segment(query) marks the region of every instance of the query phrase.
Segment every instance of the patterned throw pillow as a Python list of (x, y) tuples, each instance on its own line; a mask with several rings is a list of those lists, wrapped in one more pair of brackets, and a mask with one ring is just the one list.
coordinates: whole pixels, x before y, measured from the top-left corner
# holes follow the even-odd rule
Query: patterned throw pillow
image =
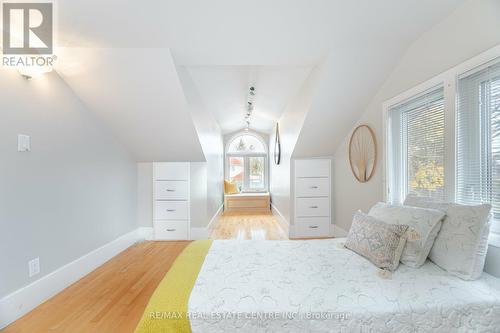
[(371, 208), (368, 215), (376, 218), (386, 223), (393, 224), (402, 224), (407, 225), (419, 235), (413, 239), (408, 237), (401, 259), (402, 263), (411, 267), (417, 268), (423, 265), (427, 258), (441, 227), (442, 220), (445, 214), (442, 210), (430, 209), (417, 207), (392, 205), (380, 202)]
[(375, 265), (380, 268), (394, 271), (398, 266), (406, 241), (406, 235), (409, 227), (405, 225), (388, 224), (367, 215), (360, 211), (355, 213), (352, 224), (346, 239), (345, 247), (357, 253), (371, 261)]
[(488, 238), (490, 227), (489, 220), (491, 205), (487, 204), (477, 205), (465, 205), (450, 203), (436, 202), (429, 199), (409, 194), (405, 200), (404, 205), (443, 210), (446, 214), (441, 229), (436, 238), (429, 255), (429, 259), (448, 272), (465, 280), (474, 280), (480, 277), (483, 270), (488, 247)]

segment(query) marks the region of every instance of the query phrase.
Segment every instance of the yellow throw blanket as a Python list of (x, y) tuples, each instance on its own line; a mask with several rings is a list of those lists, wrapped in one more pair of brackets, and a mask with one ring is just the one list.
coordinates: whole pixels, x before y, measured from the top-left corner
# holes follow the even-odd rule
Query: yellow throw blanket
[(189, 297), (202, 265), (212, 243), (212, 240), (201, 240), (190, 243), (177, 258), (153, 294), (137, 327), (134, 333), (169, 333), (173, 332), (178, 333), (191, 332), (189, 319), (187, 317), (188, 305)]

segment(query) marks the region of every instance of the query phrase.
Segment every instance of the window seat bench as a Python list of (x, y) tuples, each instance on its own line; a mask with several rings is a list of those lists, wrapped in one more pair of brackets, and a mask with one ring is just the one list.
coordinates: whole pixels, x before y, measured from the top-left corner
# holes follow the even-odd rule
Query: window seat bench
[(234, 212), (238, 211), (247, 212), (270, 212), (270, 196), (269, 192), (243, 192), (245, 193), (231, 194), (224, 194), (224, 212)]

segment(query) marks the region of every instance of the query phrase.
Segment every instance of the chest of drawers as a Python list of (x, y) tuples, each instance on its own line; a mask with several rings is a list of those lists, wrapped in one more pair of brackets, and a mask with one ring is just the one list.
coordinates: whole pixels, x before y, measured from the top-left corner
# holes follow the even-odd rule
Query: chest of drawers
[(331, 161), (328, 159), (295, 159), (294, 206), (294, 211), (295, 237), (304, 238), (328, 237), (331, 233)]
[(190, 222), (190, 176), (190, 166), (188, 162), (164, 162), (153, 164), (153, 218), (154, 238), (157, 240), (185, 240), (189, 239)]

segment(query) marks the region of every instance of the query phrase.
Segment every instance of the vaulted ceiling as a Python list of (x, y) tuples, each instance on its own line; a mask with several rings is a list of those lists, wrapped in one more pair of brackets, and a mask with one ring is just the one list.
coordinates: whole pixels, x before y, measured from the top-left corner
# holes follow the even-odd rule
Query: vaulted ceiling
[[(190, 121), (186, 98), (191, 95), (185, 89), (196, 89), (206, 111), (211, 113), (223, 132), (229, 132), (242, 127), (245, 103), (249, 84), (256, 82), (257, 94), (253, 124), (255, 129), (268, 132), (280, 117), (313, 68), (320, 68), (321, 78), (310, 103), (312, 112), (308, 113), (300, 137), (303, 142), (325, 141), (317, 153), (326, 154), (332, 153), (405, 50), (413, 41), (461, 4), (463, 0), (355, 0), (261, 0), (247, 1), (227, 0), (199, 1), (189, 0), (124, 1), (116, 0), (57, 1), (57, 24), (56, 49), (60, 54), (58, 71), (78, 95), (116, 134), (139, 160), (201, 160), (202, 154), (194, 125)], [(180, 84), (177, 73), (182, 68), (193, 83), (189, 88)]]
[(251, 129), (262, 132), (269, 133), (282, 115), (289, 100), (296, 94), (311, 71), (311, 67), (306, 66), (202, 66), (200, 67), (188, 67), (189, 72), (197, 87), (207, 109), (213, 113), (224, 133), (234, 132), (246, 126), (244, 118), (246, 112), (247, 96), (250, 86), (254, 86), (256, 94), (252, 101), (255, 106), (250, 119)]

